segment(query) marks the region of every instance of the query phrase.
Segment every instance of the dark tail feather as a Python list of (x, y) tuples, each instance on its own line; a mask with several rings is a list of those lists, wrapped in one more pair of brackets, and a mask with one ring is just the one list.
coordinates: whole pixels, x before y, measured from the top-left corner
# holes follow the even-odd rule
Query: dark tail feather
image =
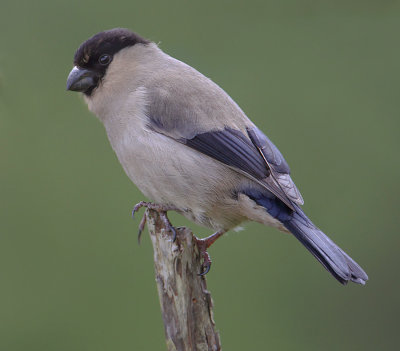
[(360, 266), (341, 249), (329, 238), (311, 222), (301, 209), (297, 206), (296, 211), (292, 214), (291, 218), (282, 222), (285, 226), (322, 264), (340, 283), (345, 284), (350, 280), (355, 283), (364, 285), (368, 279), (367, 275)]

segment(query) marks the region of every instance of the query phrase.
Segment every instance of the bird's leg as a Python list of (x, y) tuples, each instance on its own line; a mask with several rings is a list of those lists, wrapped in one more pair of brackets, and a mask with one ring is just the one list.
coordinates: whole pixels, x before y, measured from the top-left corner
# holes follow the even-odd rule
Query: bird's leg
[(203, 258), (203, 262), (201, 268), (201, 272), (197, 275), (202, 276), (208, 273), (211, 267), (211, 263), (212, 263), (210, 256), (207, 251), (208, 248), (220, 237), (227, 231), (225, 230), (220, 230), (205, 239), (200, 239), (196, 238), (197, 245), (199, 249), (201, 257)]
[[(157, 204), (149, 202), (142, 201), (135, 205), (132, 211), (132, 217), (133, 219), (136, 212), (143, 207), (145, 207), (148, 209), (154, 210), (158, 212), (167, 229), (171, 232), (173, 237), (173, 241), (177, 240), (176, 239), (176, 231), (170, 222), (167, 216), (167, 211), (172, 210), (178, 211), (176, 207), (169, 205), (161, 204)], [(141, 234), (144, 229), (146, 222), (146, 212), (142, 218), (139, 225), (138, 236), (138, 242), (140, 243)]]

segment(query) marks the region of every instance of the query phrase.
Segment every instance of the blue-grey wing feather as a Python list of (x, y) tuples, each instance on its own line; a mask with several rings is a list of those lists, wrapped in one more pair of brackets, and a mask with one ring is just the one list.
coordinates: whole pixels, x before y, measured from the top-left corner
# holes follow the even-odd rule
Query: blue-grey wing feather
[(304, 201), (299, 190), (297, 188), (290, 176), (290, 170), (289, 166), (278, 149), (262, 131), (255, 127), (247, 130), (250, 139), (260, 152), (271, 171), (271, 176), (267, 181), (273, 184), (271, 185), (280, 187), (283, 192), (290, 200), (299, 205), (304, 204)]

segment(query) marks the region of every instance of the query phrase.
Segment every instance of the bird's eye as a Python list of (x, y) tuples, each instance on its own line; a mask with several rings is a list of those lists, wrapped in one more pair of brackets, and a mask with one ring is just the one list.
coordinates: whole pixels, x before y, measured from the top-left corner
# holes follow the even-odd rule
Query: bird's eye
[(98, 62), (102, 65), (107, 65), (111, 62), (112, 58), (111, 55), (107, 54), (104, 54), (100, 56)]

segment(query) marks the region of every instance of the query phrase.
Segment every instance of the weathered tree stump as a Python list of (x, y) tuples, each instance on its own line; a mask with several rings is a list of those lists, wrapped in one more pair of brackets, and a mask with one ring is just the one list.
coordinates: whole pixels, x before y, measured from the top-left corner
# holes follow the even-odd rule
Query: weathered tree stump
[(197, 275), (201, 269), (201, 260), (195, 236), (188, 228), (176, 228), (177, 236), (174, 243), (171, 236), (157, 212), (153, 210), (146, 210), (147, 223), (154, 251), (155, 274), (165, 331), (167, 347), (169, 351), (216, 351), (221, 350), (219, 335), (216, 329), (212, 310), (213, 304), (210, 293), (207, 289), (205, 277)]

